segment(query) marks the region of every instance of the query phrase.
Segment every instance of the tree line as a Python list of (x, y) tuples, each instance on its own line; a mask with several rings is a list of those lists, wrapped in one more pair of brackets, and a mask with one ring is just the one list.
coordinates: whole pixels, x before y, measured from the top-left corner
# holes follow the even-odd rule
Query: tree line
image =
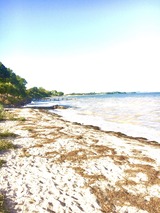
[(47, 90), (42, 87), (33, 87), (29, 89), (26, 88), (27, 82), (26, 80), (18, 75), (15, 74), (11, 69), (6, 67), (0, 62), (0, 104), (7, 105), (14, 105), (26, 103), (32, 100), (33, 99), (40, 99), (46, 97), (57, 96), (61, 96), (65, 93), (56, 91), (57, 90), (49, 91)]

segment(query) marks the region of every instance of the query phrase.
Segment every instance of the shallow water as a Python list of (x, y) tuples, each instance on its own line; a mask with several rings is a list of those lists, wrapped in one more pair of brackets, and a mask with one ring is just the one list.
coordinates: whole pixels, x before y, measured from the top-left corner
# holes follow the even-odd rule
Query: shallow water
[(77, 96), (65, 98), (64, 100), (56, 101), (51, 100), (47, 102), (38, 102), (38, 104), (49, 105), (57, 104), (70, 106), (70, 108), (61, 110), (59, 109), (53, 111), (61, 115), (66, 119), (72, 121), (78, 122), (83, 124), (87, 124), (99, 126), (102, 130), (121, 132), (130, 136), (139, 137), (144, 137), (150, 140), (154, 140), (160, 143), (160, 93), (129, 93), (125, 94), (113, 94), (101, 95), (81, 96)]
[(95, 125), (100, 127), (104, 130), (113, 131), (118, 131), (126, 134), (131, 136), (140, 137), (144, 137), (150, 140), (155, 140), (160, 142), (160, 93), (138, 93), (136, 94), (133, 93), (129, 94), (125, 94), (103, 95), (76, 97), (71, 100), (60, 101), (59, 105), (60, 104), (69, 105), (73, 107), (66, 110), (56, 110), (57, 113), (61, 115), (66, 119), (72, 121), (76, 121), (85, 124), (90, 124)]

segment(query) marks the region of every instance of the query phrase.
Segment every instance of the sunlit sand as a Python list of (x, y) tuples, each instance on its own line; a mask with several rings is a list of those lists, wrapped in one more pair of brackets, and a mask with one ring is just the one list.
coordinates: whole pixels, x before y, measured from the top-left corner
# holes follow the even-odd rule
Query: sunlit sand
[(0, 192), (4, 194), (6, 198), (7, 204), (12, 212), (54, 212), (58, 213), (67, 212), (72, 212), (77, 213), (84, 212), (88, 213), (113, 212), (117, 212), (122, 213), (127, 212), (138, 213), (152, 212), (156, 213), (160, 212), (160, 160), (159, 156), (160, 150), (160, 144), (153, 141), (148, 141), (143, 138), (133, 138), (120, 133), (102, 131), (97, 127), (82, 125), (63, 120), (60, 116), (36, 109), (13, 109), (12, 112), (16, 117), (24, 117), (25, 121), (7, 121), (0, 123), (1, 128), (7, 129), (19, 135), (12, 141), (18, 148), (1, 154), (1, 157), (8, 162), (0, 169), (1, 174), (0, 179)]

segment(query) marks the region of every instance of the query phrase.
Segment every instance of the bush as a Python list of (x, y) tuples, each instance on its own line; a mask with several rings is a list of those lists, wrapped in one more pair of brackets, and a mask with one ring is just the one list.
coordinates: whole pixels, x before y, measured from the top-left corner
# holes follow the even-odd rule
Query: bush
[(5, 150), (11, 149), (15, 147), (14, 146), (11, 142), (1, 139), (0, 142), (0, 151)]
[(8, 130), (4, 130), (6, 131), (0, 132), (0, 139), (3, 138), (15, 137), (18, 136), (14, 133), (8, 131)]
[(5, 115), (5, 112), (3, 107), (0, 103), (0, 120), (3, 120)]

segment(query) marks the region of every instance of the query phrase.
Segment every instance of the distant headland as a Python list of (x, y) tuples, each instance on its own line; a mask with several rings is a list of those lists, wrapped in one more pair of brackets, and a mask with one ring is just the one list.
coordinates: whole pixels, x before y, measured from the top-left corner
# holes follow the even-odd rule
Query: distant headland
[(126, 92), (115, 91), (111, 92), (98, 92), (100, 93), (95, 92), (83, 93), (71, 93), (66, 95), (72, 95), (76, 96), (83, 95), (104, 95), (117, 94), (123, 94), (132, 93), (132, 94), (137, 92)]

